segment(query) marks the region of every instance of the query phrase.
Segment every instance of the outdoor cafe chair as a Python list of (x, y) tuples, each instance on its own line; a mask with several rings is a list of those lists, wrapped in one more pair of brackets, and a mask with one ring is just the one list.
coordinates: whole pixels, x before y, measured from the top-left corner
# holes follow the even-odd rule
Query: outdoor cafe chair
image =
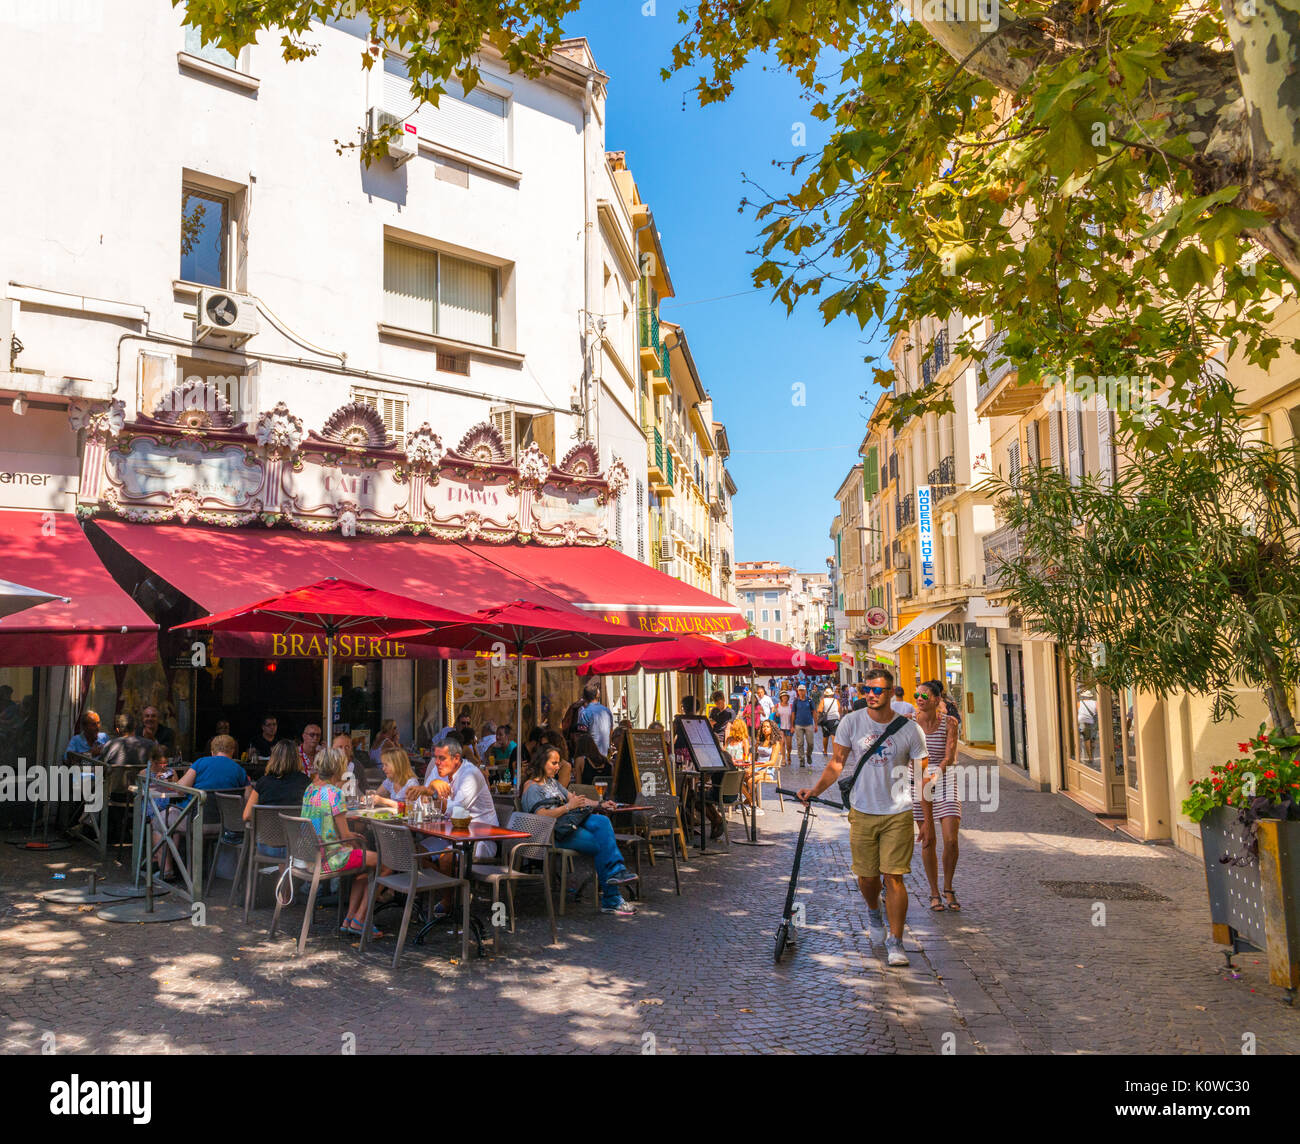
[(471, 891), (469, 883), (463, 878), (449, 876), (421, 864), (422, 851), (417, 850), (413, 836), (408, 826), (375, 821), (370, 824), (377, 845), (379, 866), (391, 868), (392, 874), (370, 878), (360, 946), (361, 952), (365, 951), (372, 925), (378, 886), (382, 885), (406, 896), (392, 967), (396, 970), (404, 944), (417, 894), (429, 892), (431, 901), (434, 892), (450, 889), (458, 891), (462, 900), (461, 933), (461, 964), (468, 963), (468, 952)]
[(255, 904), (258, 879), (267, 876), (279, 876), (283, 869), (283, 859), (257, 853), (258, 845), (284, 850), (286, 844), (280, 815), (297, 813), (301, 806), (280, 806), (259, 804), (253, 807), (253, 817), (249, 828), (248, 851), (248, 860), (245, 867), (244, 921), (247, 922), (251, 908)]
[[(295, 956), (302, 954), (311, 927), (317, 894), (322, 881), (327, 882), (335, 878), (342, 880), (356, 875), (362, 871), (330, 871), (324, 867), (324, 846), (312, 821), (307, 818), (281, 814), (281, 822), (286, 845), (286, 856), (281, 861), (281, 878), (286, 878), (291, 894), (293, 879), (310, 883), (304, 918), (296, 949)], [(274, 938), (282, 908), (286, 903), (281, 891), (281, 884), (277, 882), (276, 904), (268, 936)], [(338, 895), (338, 921), (342, 923), (344, 906), (348, 896), (346, 887), (341, 884)], [(359, 847), (361, 839), (344, 839), (338, 845)]]
[(779, 776), (775, 765), (771, 763), (755, 764), (752, 770), (752, 788), (756, 805), (762, 807), (762, 783), (770, 783), (775, 785), (778, 799), (778, 807), (781, 813), (784, 813), (783, 797), (781, 793)]
[(716, 804), (724, 817), (724, 826), (723, 837), (729, 851), (731, 841), (729, 829), (725, 829), (726, 825), (726, 814), (739, 806), (741, 797), (742, 773), (740, 768), (726, 770), (722, 775), (716, 793), (711, 790), (706, 792), (706, 801)]
[[(514, 886), (516, 882), (540, 881), (545, 898), (552, 934), (552, 943), (559, 942), (551, 889), (551, 874), (552, 838), (557, 819), (547, 816), (516, 812), (510, 816), (507, 829), (529, 832), (530, 838), (500, 844), (511, 847), (502, 864), (473, 864), (471, 879), (491, 885), (493, 907), (500, 901), (500, 887), (505, 884), (510, 920), (510, 933), (515, 933), (515, 916)], [(528, 859), (539, 860), (543, 865), (540, 873), (526, 872), (521, 864)], [(499, 926), (497, 944), (500, 951)]]
[(677, 796), (669, 794), (653, 795), (642, 795), (638, 801), (654, 808), (642, 825), (644, 833), (637, 836), (637, 873), (640, 874), (640, 845), (645, 845), (652, 867), (655, 863), (655, 843), (657, 839), (668, 838), (668, 853), (672, 861), (676, 894), (681, 894), (678, 860), (678, 824), (677, 813), (679, 802)]
[(227, 906), (233, 905), (237, 889), (241, 881), (248, 856), (250, 834), (243, 821), (244, 792), (234, 793), (219, 791), (213, 793), (220, 816), (220, 831), (217, 844), (213, 851), (206, 884), (205, 897), (210, 895), (212, 883), (216, 878), (222, 852), (233, 849), (238, 853), (235, 870), (232, 876)]

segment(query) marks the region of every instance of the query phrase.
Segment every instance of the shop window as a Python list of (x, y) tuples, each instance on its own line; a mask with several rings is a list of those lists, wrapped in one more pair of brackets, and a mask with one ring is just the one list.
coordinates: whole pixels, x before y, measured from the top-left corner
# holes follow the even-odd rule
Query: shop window
[(1075, 719), (1078, 737), (1078, 760), (1082, 765), (1099, 772), (1102, 768), (1102, 755), (1100, 731), (1101, 726), (1099, 707), (1098, 688), (1090, 682), (1078, 677), (1075, 688)]

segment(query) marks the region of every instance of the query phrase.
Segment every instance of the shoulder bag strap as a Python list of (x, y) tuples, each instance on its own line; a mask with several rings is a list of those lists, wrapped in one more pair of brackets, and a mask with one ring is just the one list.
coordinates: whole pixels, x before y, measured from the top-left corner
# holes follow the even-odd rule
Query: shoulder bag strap
[(905, 716), (897, 716), (869, 748), (864, 752), (859, 761), (850, 784), (850, 788), (855, 784), (862, 768), (869, 759), (882, 748), (890, 738), (909, 722)]

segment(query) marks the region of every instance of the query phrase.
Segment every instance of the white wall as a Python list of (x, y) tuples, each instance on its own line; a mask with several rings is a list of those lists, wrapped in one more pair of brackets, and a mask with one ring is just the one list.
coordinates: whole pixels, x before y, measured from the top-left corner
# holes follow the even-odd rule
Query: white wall
[[(248, 50), (246, 71), (260, 81), (256, 92), (179, 67), (181, 16), (164, 0), (112, 0), (74, 5), (92, 18), (61, 21), (43, 17), (68, 5), (14, 0), (18, 19), (0, 35), (0, 104), (11, 109), (4, 134), (9, 169), (0, 184), (0, 295), (13, 283), (144, 306), (148, 325), (23, 305), (16, 328), (26, 348), (18, 364), (50, 374), (114, 380), (130, 414), (136, 409), (136, 356), (144, 332), (190, 341), (193, 298), (177, 294), (181, 189), (184, 169), (248, 189), (247, 288), (304, 341), (347, 355), (348, 368), (399, 375), (407, 381), (387, 383), (270, 363), (262, 365), (256, 406), (266, 409), (282, 398), (314, 429), (358, 384), (404, 392), (410, 399), (408, 430), (428, 419), (449, 446), (486, 413), (485, 396), (562, 409), (555, 437), (568, 440), (570, 392), (581, 371), (583, 180), (581, 88), (497, 75), (513, 91), (513, 181), (471, 167), (465, 187), (438, 177), (438, 161), (426, 151), (395, 172), (386, 159), (366, 170), (354, 150), (337, 155), (334, 140), (356, 141), (381, 80), (378, 66), (367, 76), (359, 64), (363, 40), (338, 28), (314, 27), (317, 58), (286, 65), (273, 35)], [(435, 372), (433, 348), (379, 337), (385, 227), (511, 264), (514, 333), (507, 342), (524, 355), (523, 365), (474, 359), (471, 379)], [(312, 353), (280, 334), (265, 317), (246, 350), (337, 366), (337, 359)], [(433, 384), (465, 389), (463, 397), (439, 394)]]

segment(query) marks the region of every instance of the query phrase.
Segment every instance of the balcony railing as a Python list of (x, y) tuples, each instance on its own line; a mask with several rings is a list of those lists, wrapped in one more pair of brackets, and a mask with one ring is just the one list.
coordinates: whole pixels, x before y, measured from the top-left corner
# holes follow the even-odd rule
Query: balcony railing
[(896, 529), (900, 530), (905, 527), (915, 522), (916, 514), (916, 503), (914, 497), (910, 494), (900, 498), (895, 507)]
[(955, 495), (956, 489), (954, 481), (955, 466), (954, 458), (950, 456), (943, 459), (938, 468), (929, 472), (927, 480), (931, 488), (932, 499), (936, 502)]
[(651, 349), (658, 355), (661, 350), (659, 317), (653, 309), (643, 308), (639, 310), (640, 345)]
[(987, 583), (992, 587), (1000, 587), (1000, 571), (1003, 561), (1018, 558), (1022, 551), (1022, 534), (1020, 530), (1005, 526), (984, 536), (983, 545)]

